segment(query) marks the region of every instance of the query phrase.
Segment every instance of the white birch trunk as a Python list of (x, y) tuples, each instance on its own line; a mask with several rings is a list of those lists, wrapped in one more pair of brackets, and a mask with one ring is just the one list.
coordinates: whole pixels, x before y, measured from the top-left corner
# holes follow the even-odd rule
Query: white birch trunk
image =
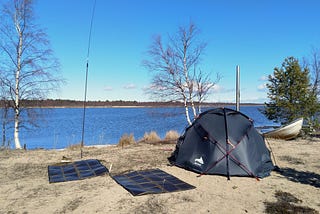
[[(16, 76), (15, 93), (15, 106), (14, 110), (15, 114), (14, 121), (14, 138), (15, 148), (17, 149), (21, 149), (21, 146), (19, 136), (19, 127), (20, 117), (20, 113), (19, 100), (20, 102), (19, 89), (20, 65), (18, 62), (18, 68), (16, 72)], [(20, 62), (20, 60), (17, 61)]]
[[(193, 87), (193, 83), (190, 81), (188, 72), (187, 63), (187, 45), (185, 42), (184, 45), (183, 67), (185, 78), (186, 84), (188, 89), (189, 99), (193, 113), (194, 118), (198, 117), (197, 116), (197, 113), (195, 108), (192, 95)], [(190, 118), (189, 119), (190, 121)]]
[(187, 101), (186, 97), (184, 97), (184, 101), (185, 113), (188, 124), (191, 125), (192, 123), (190, 119), (188, 108)]
[(192, 97), (190, 97), (191, 107), (192, 107), (194, 119), (197, 117), (197, 112), (193, 101)]
[(14, 130), (14, 136), (15, 148), (17, 149), (21, 149), (21, 146), (19, 137), (19, 133), (20, 113), (20, 102), (19, 104), (20, 98), (20, 88), (19, 84), (20, 82), (21, 62), (22, 53), (23, 41), (23, 34), (21, 31), (21, 29), (16, 17), (15, 21), (16, 29), (19, 35), (19, 41), (17, 55), (17, 69), (15, 75), (15, 105), (14, 109), (15, 113)]
[(16, 149), (20, 149), (22, 148), (20, 143), (19, 134), (19, 117), (18, 119), (15, 115), (14, 131), (14, 139), (15, 147)]

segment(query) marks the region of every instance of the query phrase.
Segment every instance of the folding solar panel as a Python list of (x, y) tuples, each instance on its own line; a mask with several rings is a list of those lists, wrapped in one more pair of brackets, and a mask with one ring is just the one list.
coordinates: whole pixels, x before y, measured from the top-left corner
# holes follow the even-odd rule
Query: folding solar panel
[(129, 173), (118, 175), (113, 176), (113, 178), (116, 182), (122, 186), (133, 195), (135, 196), (147, 194), (152, 194), (172, 192), (193, 189), (195, 187), (159, 169), (149, 169), (151, 170), (138, 171), (134, 171)]
[(90, 159), (88, 160), (76, 161), (76, 162), (60, 165), (56, 165), (48, 166), (48, 171), (49, 181), (50, 183), (61, 182), (76, 180), (79, 180), (87, 178), (106, 174), (109, 170), (97, 160), (95, 159)]

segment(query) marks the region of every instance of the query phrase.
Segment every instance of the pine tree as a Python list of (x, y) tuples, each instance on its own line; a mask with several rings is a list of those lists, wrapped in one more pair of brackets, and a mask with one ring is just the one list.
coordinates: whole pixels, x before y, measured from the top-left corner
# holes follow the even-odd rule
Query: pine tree
[(275, 68), (273, 75), (269, 75), (268, 79), (269, 83), (267, 84), (268, 92), (269, 103), (265, 103), (265, 109), (264, 113), (268, 119), (284, 124), (292, 121), (300, 117), (304, 117), (305, 119), (310, 120), (315, 114), (319, 108), (316, 95), (312, 90), (310, 82), (309, 71), (307, 67), (303, 68), (300, 67), (298, 60), (293, 57), (287, 57), (283, 63), (281, 68)]

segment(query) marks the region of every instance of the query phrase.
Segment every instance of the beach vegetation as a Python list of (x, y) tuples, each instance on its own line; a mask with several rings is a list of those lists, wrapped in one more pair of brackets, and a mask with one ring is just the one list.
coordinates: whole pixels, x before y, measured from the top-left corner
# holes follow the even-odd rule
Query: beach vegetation
[(302, 67), (297, 59), (293, 57), (289, 57), (284, 60), (281, 67), (275, 67), (272, 75), (269, 75), (267, 85), (269, 102), (265, 102), (265, 108), (263, 112), (269, 120), (271, 120), (285, 124), (291, 122), (296, 119), (302, 117), (311, 124), (315, 124), (314, 116), (317, 111), (319, 111), (319, 104), (317, 100), (317, 95), (313, 89), (310, 79), (310, 74), (307, 66)]
[(131, 145), (136, 143), (135, 139), (133, 134), (131, 133), (130, 135), (126, 134), (122, 135), (117, 145), (123, 148), (125, 146)]
[(70, 144), (67, 148), (67, 149), (72, 150), (80, 150), (81, 146), (81, 143), (78, 143), (74, 144)]
[(165, 141), (174, 141), (178, 139), (180, 135), (179, 134), (178, 132), (174, 130), (169, 130), (171, 131), (166, 132), (166, 134), (164, 138)]
[(157, 133), (156, 131), (152, 131), (150, 132), (146, 132), (143, 137), (142, 141), (148, 143), (153, 143), (161, 141), (161, 139)]

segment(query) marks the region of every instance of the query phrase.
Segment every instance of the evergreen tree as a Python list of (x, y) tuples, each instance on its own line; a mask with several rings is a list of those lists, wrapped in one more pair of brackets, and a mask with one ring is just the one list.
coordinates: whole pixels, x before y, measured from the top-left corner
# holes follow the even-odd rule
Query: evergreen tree
[(298, 60), (293, 57), (287, 57), (283, 63), (281, 68), (275, 67), (273, 75), (269, 75), (268, 79), (269, 83), (267, 84), (268, 92), (269, 103), (265, 103), (265, 108), (264, 113), (268, 119), (284, 124), (292, 121), (300, 117), (304, 117), (306, 120), (310, 121), (313, 117), (319, 108), (316, 95), (312, 89), (310, 82), (309, 71), (307, 67), (303, 68), (300, 67)]

